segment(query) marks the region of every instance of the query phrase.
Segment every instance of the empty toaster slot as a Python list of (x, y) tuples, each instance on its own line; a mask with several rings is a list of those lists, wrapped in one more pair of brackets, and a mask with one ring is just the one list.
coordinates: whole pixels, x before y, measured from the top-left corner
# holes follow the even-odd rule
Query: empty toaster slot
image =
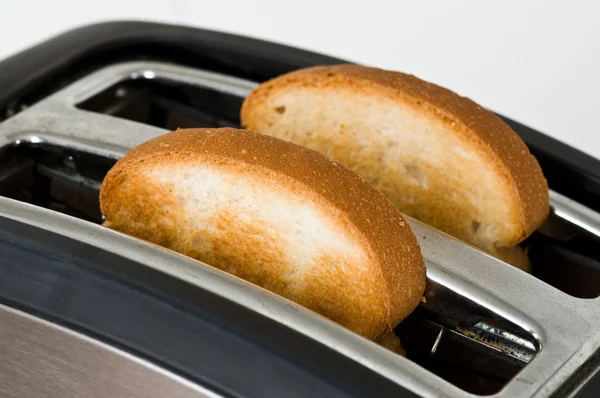
[(239, 111), (243, 98), (206, 87), (196, 86), (168, 79), (152, 78), (143, 78), (135, 79), (131, 78), (120, 82), (100, 92), (76, 106), (82, 109), (109, 115), (171, 130), (179, 128), (220, 127), (239, 127)]

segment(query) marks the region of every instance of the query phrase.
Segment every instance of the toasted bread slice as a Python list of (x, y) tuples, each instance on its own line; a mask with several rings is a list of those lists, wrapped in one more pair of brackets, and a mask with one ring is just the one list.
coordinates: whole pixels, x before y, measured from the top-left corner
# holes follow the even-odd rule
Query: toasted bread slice
[(416, 237), (398, 210), (383, 195), (364, 180), (341, 165), (314, 151), (268, 136), (248, 131), (223, 128), (178, 130), (149, 141), (133, 149), (117, 162), (105, 178), (100, 195), (101, 210), (109, 228), (149, 241), (214, 266), (292, 300), (370, 339), (375, 339), (389, 332), (418, 305), (425, 287), (425, 265)]
[(493, 114), (475, 103), (448, 90), (402, 73), (354, 65), (340, 65), (307, 68), (278, 77), (261, 85), (246, 98), (241, 111), (241, 122), (244, 127), (315, 150), (343, 164), (366, 179), (389, 198), (402, 212), (482, 249), (491, 252), (518, 244), (541, 224), (549, 212), (548, 187), (539, 165), (524, 143), (510, 127)]

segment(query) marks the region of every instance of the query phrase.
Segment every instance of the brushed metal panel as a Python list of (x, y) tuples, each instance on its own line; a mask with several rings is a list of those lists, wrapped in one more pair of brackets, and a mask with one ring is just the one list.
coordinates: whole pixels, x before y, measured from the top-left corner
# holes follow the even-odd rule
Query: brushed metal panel
[(0, 305), (0, 398), (79, 398), (83, 397), (96, 398), (165, 398), (217, 398), (219, 395), (134, 356), (80, 334), (4, 305)]

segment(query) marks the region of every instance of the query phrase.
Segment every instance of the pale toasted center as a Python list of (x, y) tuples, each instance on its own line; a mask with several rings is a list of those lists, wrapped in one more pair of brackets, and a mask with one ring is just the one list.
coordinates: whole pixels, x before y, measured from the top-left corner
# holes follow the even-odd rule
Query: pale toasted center
[(146, 171), (143, 178), (155, 185), (153, 189), (169, 197), (149, 201), (160, 203), (155, 211), (157, 228), (163, 231), (172, 231), (162, 238), (171, 249), (193, 257), (257, 284), (302, 304), (360, 333), (369, 334), (386, 321), (386, 286), (378, 265), (373, 258), (369, 244), (341, 212), (306, 187), (286, 177), (265, 170), (259, 171), (246, 165), (231, 167), (201, 162), (196, 166), (190, 165), (159, 167)]

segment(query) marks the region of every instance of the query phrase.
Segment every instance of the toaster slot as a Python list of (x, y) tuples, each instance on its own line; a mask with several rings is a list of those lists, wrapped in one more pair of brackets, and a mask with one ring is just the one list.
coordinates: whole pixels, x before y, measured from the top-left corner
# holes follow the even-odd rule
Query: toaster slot
[[(438, 282), (429, 279), (424, 303), (395, 331), (401, 339), (408, 358), (467, 391), (480, 394), (496, 392), (522, 370), (538, 351), (538, 343), (530, 333)], [(103, 178), (117, 159), (43, 141), (38, 136), (35, 143), (20, 140), (19, 144), (5, 147), (0, 158), (0, 195), (56, 211), (94, 223), (102, 223), (98, 197)], [(468, 373), (473, 375), (467, 378), (462, 377)], [(455, 370), (462, 369), (462, 373)]]
[[(399, 333), (404, 344), (412, 349), (407, 353), (408, 358), (462, 389), (469, 392), (480, 395), (489, 395), (500, 391), (527, 363), (516, 358), (505, 355), (502, 351), (454, 330), (446, 328), (429, 320), (417, 312), (402, 323)], [(505, 344), (504, 349), (511, 347)]]
[(158, 78), (131, 78), (113, 85), (77, 105), (81, 109), (101, 113), (170, 130), (181, 128), (204, 127), (239, 127), (239, 110), (244, 98), (203, 86), (194, 86), (173, 80)]
[(479, 305), (446, 286), (432, 280), (428, 280), (424, 302), (404, 321), (399, 325), (396, 331), (406, 349), (408, 358), (462, 389), (475, 394), (486, 395), (496, 393), (520, 372), (535, 356), (539, 350), (539, 344), (531, 334), (522, 328), (508, 321), (501, 316)]
[(49, 144), (23, 144), (4, 148), (0, 161), (0, 195), (69, 215), (91, 222), (100, 223), (102, 218), (99, 208), (99, 193), (102, 180), (115, 161), (114, 159)]

